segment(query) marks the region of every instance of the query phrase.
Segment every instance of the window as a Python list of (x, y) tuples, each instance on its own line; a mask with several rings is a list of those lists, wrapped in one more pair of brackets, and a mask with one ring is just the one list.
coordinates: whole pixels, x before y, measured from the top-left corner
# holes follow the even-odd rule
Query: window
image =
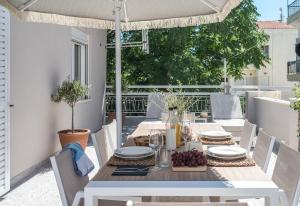
[[(76, 29), (72, 29), (72, 72), (71, 72), (73, 80), (77, 80), (81, 82), (81, 84), (85, 85), (89, 88), (90, 88), (89, 81), (88, 58), (88, 38), (87, 34), (86, 34), (81, 31)], [(85, 99), (86, 99), (90, 98), (89, 97), (88, 95)]]
[(267, 44), (266, 46), (262, 46), (264, 47), (262, 48), (264, 53), (267, 58), (269, 58), (269, 47)]

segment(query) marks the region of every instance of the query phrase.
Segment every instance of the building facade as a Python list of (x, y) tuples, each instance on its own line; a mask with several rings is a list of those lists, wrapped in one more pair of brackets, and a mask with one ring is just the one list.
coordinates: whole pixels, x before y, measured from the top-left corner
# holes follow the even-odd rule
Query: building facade
[[(1, 12), (9, 14), (1, 19), (1, 26), (6, 25), (1, 30), (1, 47), (4, 42), (8, 49), (0, 53), (1, 86), (5, 89), (9, 106), (5, 113), (7, 117), (5, 145), (8, 147), (3, 147), (3, 140), (1, 135), (0, 161), (3, 166), (3, 159), (7, 159), (5, 167), (0, 166), (0, 174), (6, 173), (5, 179), (9, 175), (12, 183), (16, 182), (46, 160), (54, 153), (61, 148), (58, 138), (57, 131), (71, 128), (71, 110), (66, 103), (56, 104), (51, 101), (51, 95), (64, 80), (71, 79), (78, 80), (89, 87), (89, 95), (77, 104), (75, 112), (75, 128), (85, 128), (95, 131), (101, 129), (104, 111), (104, 102), (106, 79), (106, 30), (78, 28), (49, 24), (22, 22), (13, 16), (4, 8), (0, 6)], [(0, 193), (3, 185), (3, 174), (0, 180)], [(2, 74), (5, 68), (5, 76)]]
[(250, 65), (245, 69), (244, 74), (244, 79), (235, 82), (235, 84), (242, 85), (254, 85), (263, 86), (282, 87), (291, 86), (295, 83), (288, 81), (287, 76), (287, 62), (296, 60), (295, 51), (295, 46), (296, 40), (298, 36), (298, 32), (295, 27), (282, 22), (276, 21), (259, 21), (257, 24), (259, 28), (265, 32), (269, 36), (269, 40), (262, 49), (264, 50), (266, 56), (270, 57), (270, 63), (266, 63), (264, 67), (257, 69)]

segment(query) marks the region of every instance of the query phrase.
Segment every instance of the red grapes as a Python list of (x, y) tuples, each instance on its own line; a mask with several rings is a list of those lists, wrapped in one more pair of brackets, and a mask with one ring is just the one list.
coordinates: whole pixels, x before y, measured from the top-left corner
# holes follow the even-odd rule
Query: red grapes
[(207, 160), (205, 155), (204, 153), (197, 150), (191, 150), (193, 151), (177, 152), (177, 151), (172, 154), (171, 159), (172, 157), (172, 162), (174, 167), (185, 167), (183, 166), (193, 167), (202, 166), (207, 164)]

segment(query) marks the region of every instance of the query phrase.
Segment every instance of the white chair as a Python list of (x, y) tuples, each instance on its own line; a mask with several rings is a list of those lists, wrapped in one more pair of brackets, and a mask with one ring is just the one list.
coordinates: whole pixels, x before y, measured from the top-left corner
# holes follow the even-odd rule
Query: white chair
[(256, 142), (253, 153), (253, 156), (252, 156), (255, 161), (257, 165), (261, 167), (266, 174), (268, 168), (271, 156), (275, 142), (276, 138), (270, 135), (263, 131), (263, 129), (260, 129), (258, 134)]
[[(59, 191), (62, 203), (63, 206), (84, 206), (84, 194), (83, 190), (85, 186), (89, 181), (88, 176), (81, 177), (77, 175), (74, 171), (72, 156), (72, 152), (69, 150), (63, 150), (58, 154), (54, 156), (50, 157), (50, 159)], [(99, 205), (116, 206), (125, 206), (128, 200), (124, 200), (124, 197), (121, 201), (120, 198), (105, 197), (101, 197), (102, 199), (97, 201)], [(140, 199), (136, 200), (140, 202)]]
[(272, 179), (275, 183), (280, 189), (280, 200), (283, 206), (298, 206), (299, 199), (300, 195), (300, 153), (294, 150), (286, 145), (281, 143), (280, 146), (273, 174)]
[[(271, 156), (274, 145), (276, 138), (267, 134), (261, 128), (260, 130), (257, 139), (255, 147), (253, 152), (253, 156), (252, 156), (258, 166), (262, 168), (262, 170), (266, 173), (267, 171)], [(225, 202), (226, 201), (231, 200), (235, 200), (239, 198), (237, 197), (221, 197), (221, 201)], [(248, 129), (246, 129), (251, 131), (250, 127), (254, 125), (248, 124), (248, 121), (246, 124), (245, 122), (245, 127), (248, 127)], [(251, 145), (250, 141), (248, 144), (245, 140), (245, 145), (248, 145), (252, 146)], [(252, 138), (247, 138), (248, 140)]]
[(157, 203), (145, 202), (143, 203), (130, 203), (126, 206), (248, 206), (248, 204), (246, 203), (199, 203), (189, 202), (180, 203), (176, 202), (164, 203), (155, 202)]
[(219, 93), (215, 94), (210, 94), (210, 98), (212, 117), (213, 121), (219, 124), (227, 131), (232, 133), (233, 135), (238, 137), (241, 136), (241, 132), (244, 125), (244, 116), (242, 110), (239, 96), (235, 95), (230, 95)]
[(162, 94), (158, 93), (152, 93), (148, 95), (147, 108), (146, 119), (155, 119), (159, 120), (161, 117), (161, 115), (165, 108), (164, 98)]
[(249, 122), (250, 121), (245, 120), (244, 126), (242, 130), (240, 139), (240, 143), (239, 143), (241, 147), (247, 150), (247, 154), (249, 154), (252, 146), (255, 135), (256, 129), (256, 125)]
[[(300, 153), (294, 150), (286, 145), (281, 143), (280, 146), (273, 174), (272, 179), (276, 185), (280, 188), (279, 194), (280, 200), (279, 205), (284, 206), (298, 206), (299, 199), (300, 195)], [(265, 205), (264, 199), (247, 199), (239, 201), (247, 202), (251, 206), (261, 206)]]
[(114, 153), (114, 152), (117, 147), (116, 121), (117, 120), (113, 120), (113, 122), (107, 125), (103, 125), (102, 129), (96, 133), (95, 133), (91, 135), (93, 144), (95, 148), (100, 168), (105, 164)]

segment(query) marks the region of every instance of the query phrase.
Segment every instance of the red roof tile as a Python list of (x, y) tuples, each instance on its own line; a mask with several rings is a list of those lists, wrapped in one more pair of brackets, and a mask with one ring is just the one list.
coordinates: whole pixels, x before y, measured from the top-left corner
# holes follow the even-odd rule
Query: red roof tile
[(295, 29), (295, 27), (291, 25), (289, 25), (283, 22), (275, 21), (258, 21), (257, 24), (260, 29)]

